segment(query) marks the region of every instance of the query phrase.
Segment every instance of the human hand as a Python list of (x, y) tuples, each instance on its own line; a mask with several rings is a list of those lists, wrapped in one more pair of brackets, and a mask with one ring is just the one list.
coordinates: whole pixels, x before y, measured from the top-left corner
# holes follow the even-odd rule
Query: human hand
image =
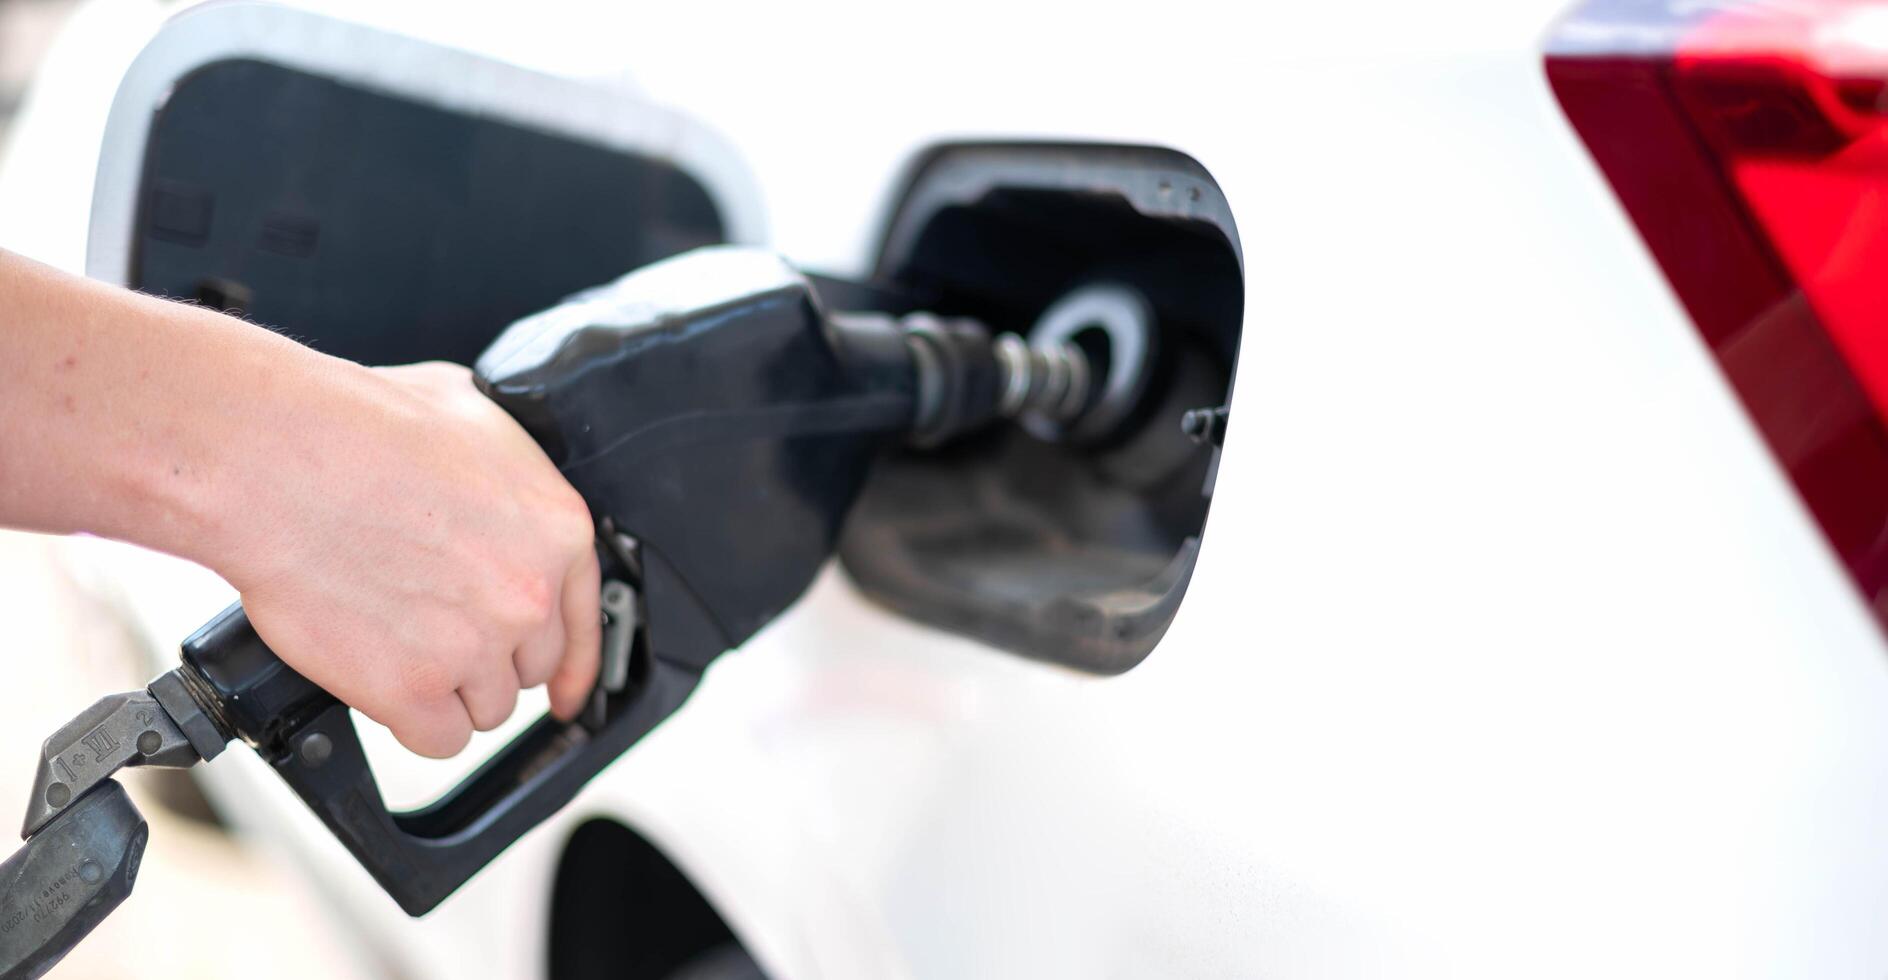
[(233, 503), (220, 572), (238, 588), (252, 625), (282, 661), (387, 728), (411, 751), (444, 758), (463, 749), (473, 731), (494, 729), (513, 712), (519, 690), (548, 682), (553, 713), (574, 718), (595, 680), (600, 655), (599, 574), (588, 508), (526, 432), (472, 386), (468, 370), (441, 362), (370, 370), (337, 366), (302, 413), (298, 423), (256, 461), (275, 471), (268, 490)]
[(0, 251), (0, 420), (0, 525), (57, 533), (88, 532), (156, 548), (206, 565), (237, 587), (252, 625), (282, 660), (425, 755), (447, 757), (510, 715), (520, 689), (548, 682), (553, 712), (574, 718), (594, 680), (600, 655), (599, 577), (590, 516), (583, 501), (524, 430), (473, 387), (467, 369), (438, 363), (375, 370), (316, 352), (277, 333), (213, 312), (71, 277)]

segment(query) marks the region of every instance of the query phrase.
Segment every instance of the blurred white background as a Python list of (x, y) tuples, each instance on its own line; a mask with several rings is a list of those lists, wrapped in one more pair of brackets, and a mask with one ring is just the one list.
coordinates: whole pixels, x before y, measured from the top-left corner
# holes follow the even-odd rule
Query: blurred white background
[(77, 6), (77, 0), (0, 0), (0, 146), (4, 146), (4, 135), (34, 71), (38, 66), (54, 35)]

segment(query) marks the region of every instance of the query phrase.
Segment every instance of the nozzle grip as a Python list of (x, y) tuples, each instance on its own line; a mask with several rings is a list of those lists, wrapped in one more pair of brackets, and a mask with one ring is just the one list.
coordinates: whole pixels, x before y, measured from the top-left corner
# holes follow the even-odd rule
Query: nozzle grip
[(407, 912), (423, 915), (520, 836), (568, 802), (582, 786), (683, 702), (710, 660), (748, 639), (798, 599), (833, 552), (841, 526), (878, 453), (901, 440), (912, 424), (918, 382), (907, 339), (896, 330), (830, 323), (810, 282), (777, 256), (751, 249), (701, 249), (652, 265), (514, 324), (479, 358), (474, 381), (533, 436), (611, 534), (633, 540), (638, 558), (605, 568), (605, 577), (634, 582), (643, 600), (643, 654), (626, 689), (607, 695), (596, 723), (568, 724), (542, 717), (437, 803), (409, 813), (388, 811), (345, 706), (280, 663), (234, 606), (185, 643), (184, 656), (210, 694), (206, 712), (257, 749)]
[(422, 809), (397, 813), (387, 808), (347, 707), (280, 661), (258, 637), (238, 604), (230, 607), (184, 642), (184, 659), (218, 700), (212, 708), (231, 730), (253, 746), (408, 915), (423, 916), (521, 836), (565, 805), (588, 781), (681, 704), (699, 680), (698, 671), (656, 656), (628, 690), (609, 696), (604, 723), (594, 730), (542, 716), (440, 800)]

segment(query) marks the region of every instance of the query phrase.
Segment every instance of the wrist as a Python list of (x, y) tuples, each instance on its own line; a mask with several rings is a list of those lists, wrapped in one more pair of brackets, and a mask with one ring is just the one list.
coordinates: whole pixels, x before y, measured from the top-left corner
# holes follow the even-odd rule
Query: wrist
[(300, 519), (291, 501), (321, 479), (321, 470), (338, 458), (333, 434), (358, 426), (359, 407), (378, 385), (371, 370), (315, 351), (264, 329), (190, 307), (176, 307), (181, 329), (199, 331), (211, 341), (200, 372), (179, 381), (195, 388), (183, 413), (189, 424), (172, 426), (158, 438), (143, 440), (142, 452), (133, 452), (130, 472), (142, 527), (125, 537), (209, 567), (240, 590), (278, 574), (285, 535), (296, 533)]

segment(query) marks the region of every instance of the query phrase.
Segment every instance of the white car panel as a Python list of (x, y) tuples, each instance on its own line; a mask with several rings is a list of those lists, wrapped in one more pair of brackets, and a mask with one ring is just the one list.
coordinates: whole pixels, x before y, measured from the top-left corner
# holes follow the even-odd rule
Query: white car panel
[[(1198, 569), (1171, 632), (1141, 667), (1109, 679), (1024, 661), (904, 620), (865, 602), (834, 569), (785, 617), (715, 666), (688, 706), (428, 919), (407, 921), (261, 764), (235, 751), (204, 771), (247, 829), (291, 853), (373, 941), (416, 978), (539, 974), (550, 874), (561, 839), (585, 815), (614, 814), (665, 846), (771, 972), (783, 977), (1817, 975), (1879, 973), (1887, 962), (1888, 667), (1879, 633), (1563, 119), (1543, 79), (1538, 45), (1558, 2), (1293, 4), (1237, 16), (1221, 5), (1171, 4), (1130, 13), (951, 7), (916, 29), (890, 8), (773, 7), (739, 15), (690, 4), (644, 16), (548, 4), (463, 15), (519, 30), (520, 61), (541, 64), (563, 39), (586, 71), (631, 73), (649, 95), (727, 134), (764, 188), (773, 245), (812, 265), (860, 270), (903, 162), (942, 138), (1006, 136), (1155, 143), (1193, 154), (1223, 186), (1242, 236), (1249, 292), (1234, 412)], [(179, 639), (227, 597), (159, 559), (99, 551), (152, 637)], [(435, 8), (375, 20), (502, 45)], [(23, 138), (0, 180), (0, 200), (15, 200), (22, 159), (42, 150)], [(383, 780), (426, 776), (396, 750), (376, 752)]]

